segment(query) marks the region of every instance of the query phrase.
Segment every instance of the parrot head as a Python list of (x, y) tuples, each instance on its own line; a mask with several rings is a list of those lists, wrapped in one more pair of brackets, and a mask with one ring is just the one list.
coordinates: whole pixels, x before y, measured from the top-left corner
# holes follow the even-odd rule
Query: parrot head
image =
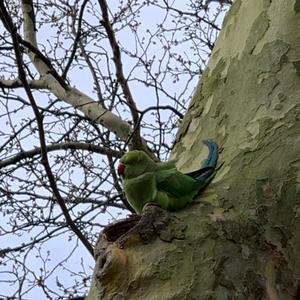
[(118, 175), (122, 178), (133, 178), (141, 175), (147, 172), (153, 171), (157, 168), (155, 163), (145, 152), (137, 150), (127, 152), (125, 155), (124, 154), (120, 160), (119, 167), (118, 165), (117, 171)]

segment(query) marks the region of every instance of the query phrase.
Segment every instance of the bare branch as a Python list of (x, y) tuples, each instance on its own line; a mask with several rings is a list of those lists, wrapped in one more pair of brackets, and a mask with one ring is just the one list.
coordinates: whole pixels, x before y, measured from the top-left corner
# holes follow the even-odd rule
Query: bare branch
[(134, 127), (135, 129), (132, 135), (132, 147), (135, 149), (144, 149), (145, 147), (142, 141), (140, 134), (140, 129), (138, 123), (139, 118), (138, 111), (137, 107), (132, 95), (126, 78), (125, 77), (122, 64), (120, 48), (116, 39), (114, 31), (111, 24), (109, 20), (107, 3), (106, 0), (99, 0), (100, 5), (102, 13), (102, 21), (101, 23), (104, 27), (106, 31), (113, 53), (113, 59), (115, 66), (116, 70), (116, 74), (118, 81), (122, 87), (123, 93), (132, 115)]
[(78, 25), (77, 34), (74, 41), (72, 52), (64, 70), (62, 75), (61, 75), (63, 79), (66, 79), (67, 74), (71, 66), (75, 56), (77, 50), (78, 44), (80, 40), (81, 34), (81, 29), (82, 19), (85, 7), (88, 2), (88, 0), (84, 0), (84, 1), (81, 7), (78, 20)]
[[(63, 143), (60, 143), (48, 145), (46, 145), (46, 151), (48, 152), (60, 150), (66, 150), (70, 149), (77, 150), (85, 150), (101, 154), (108, 155), (119, 158), (121, 157), (123, 153), (115, 150), (95, 145), (87, 143), (71, 142), (67, 142)], [(12, 165), (26, 158), (31, 158), (37, 155), (41, 155), (41, 149), (40, 147), (36, 147), (35, 149), (30, 150), (21, 152), (17, 154), (12, 157), (5, 160), (0, 160), (0, 168), (3, 168), (7, 166)]]
[[(15, 89), (16, 88), (22, 88), (23, 86), (23, 85), (20, 79), (17, 79), (13, 80), (0, 80), (0, 87), (3, 88)], [(28, 85), (29, 83), (30, 88), (35, 89), (43, 89), (47, 88), (47, 85), (45, 80), (41, 79), (39, 80), (28, 80)]]
[[(180, 15), (185, 15), (194, 17), (200, 22), (206, 23), (208, 25), (217, 30), (221, 30), (220, 29), (217, 25), (210, 21), (209, 21), (205, 18), (200, 16), (198, 11), (192, 12), (188, 12), (177, 9), (174, 7), (169, 5), (168, 1), (164, 0), (163, 2), (164, 2), (166, 9), (173, 11), (179, 14)], [(205, 5), (201, 6), (205, 9), (207, 8), (207, 4), (210, 2), (208, 0), (207, 3)], [(217, 2), (219, 2), (219, 0), (214, 0)], [(211, 3), (211, 0), (210, 1)]]

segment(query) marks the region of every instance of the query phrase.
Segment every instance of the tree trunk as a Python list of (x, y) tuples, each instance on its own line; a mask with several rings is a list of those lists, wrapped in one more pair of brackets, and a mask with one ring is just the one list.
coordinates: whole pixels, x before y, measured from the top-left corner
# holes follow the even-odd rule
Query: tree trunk
[(273, 299), (300, 299), (300, 195), (299, 191), (300, 171), (300, 0), (236, 0), (227, 16), (207, 67), (178, 133), (173, 157), (179, 159), (178, 168), (183, 171), (191, 171), (199, 166), (207, 151), (200, 140), (207, 138), (215, 139), (222, 148), (219, 161), (224, 163), (211, 184), (190, 207), (174, 214), (186, 223), (185, 239), (166, 242), (157, 238), (146, 244), (136, 242), (121, 250), (115, 243), (98, 245), (97, 251), (105, 252), (106, 256), (99, 256), (95, 269), (93, 288), (88, 299), (145, 299), (150, 300), (175, 299)]

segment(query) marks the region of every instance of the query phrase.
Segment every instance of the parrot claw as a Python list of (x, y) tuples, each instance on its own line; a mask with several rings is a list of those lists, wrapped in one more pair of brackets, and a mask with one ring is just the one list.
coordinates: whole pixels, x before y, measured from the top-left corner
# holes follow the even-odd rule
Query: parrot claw
[(143, 209), (143, 214), (142, 212), (141, 218), (137, 224), (127, 232), (120, 237), (117, 242), (120, 247), (123, 248), (128, 246), (135, 242), (139, 242), (146, 243), (150, 242), (156, 235), (162, 240), (166, 242), (170, 242), (174, 239), (184, 239), (185, 237), (184, 231), (187, 227), (183, 221), (176, 217), (172, 215), (167, 211), (156, 204), (151, 203), (147, 203)]

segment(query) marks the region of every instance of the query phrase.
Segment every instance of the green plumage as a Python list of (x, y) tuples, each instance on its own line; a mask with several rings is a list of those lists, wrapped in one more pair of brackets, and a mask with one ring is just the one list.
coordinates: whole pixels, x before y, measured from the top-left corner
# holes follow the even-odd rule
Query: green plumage
[(141, 213), (144, 206), (148, 203), (155, 203), (165, 209), (172, 211), (180, 210), (193, 201), (193, 199), (211, 180), (215, 174), (214, 170), (217, 158), (212, 166), (205, 166), (198, 179), (180, 172), (175, 168), (175, 161), (171, 161), (164, 163), (155, 163), (145, 152), (135, 150), (127, 153), (120, 159), (120, 165), (118, 171), (123, 180), (124, 191), (128, 201), (133, 208), (137, 213)]

